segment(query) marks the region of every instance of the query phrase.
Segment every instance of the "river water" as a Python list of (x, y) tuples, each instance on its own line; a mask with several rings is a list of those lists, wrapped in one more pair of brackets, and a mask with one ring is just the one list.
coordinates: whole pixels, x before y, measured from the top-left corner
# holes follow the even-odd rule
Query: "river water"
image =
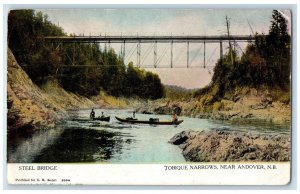
[[(281, 125), (258, 121), (248, 122), (230, 122), (184, 117), (179, 117), (179, 120), (184, 120), (184, 122), (177, 126), (173, 126), (134, 124), (121, 123), (116, 120), (115, 116), (123, 118), (132, 117), (132, 110), (110, 110), (95, 109), (96, 116), (100, 115), (102, 111), (111, 117), (110, 122), (92, 121), (86, 119), (89, 118), (90, 110), (83, 110), (71, 112), (74, 118), (69, 120), (53, 129), (42, 130), (23, 140), (14, 145), (8, 145), (8, 162), (25, 163), (29, 163), (34, 162), (39, 163), (66, 162), (70, 163), (81, 162), (118, 163), (129, 164), (144, 163), (142, 164), (157, 163), (180, 163), (185, 162), (180, 148), (167, 142), (176, 134), (185, 130), (209, 130), (213, 128), (224, 128), (232, 130), (246, 131), (250, 131), (254, 133), (290, 133), (290, 129), (289, 125)], [(167, 120), (171, 120), (171, 115), (156, 115), (136, 114), (136, 118), (143, 120), (147, 120), (150, 118), (159, 118), (160, 121)]]

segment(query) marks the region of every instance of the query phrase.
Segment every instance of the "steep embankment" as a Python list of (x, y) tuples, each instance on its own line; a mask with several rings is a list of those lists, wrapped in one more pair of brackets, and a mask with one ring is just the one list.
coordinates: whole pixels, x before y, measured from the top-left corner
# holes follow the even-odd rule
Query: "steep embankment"
[(8, 133), (12, 132), (17, 132), (25, 135), (35, 129), (42, 127), (52, 127), (55, 123), (68, 117), (68, 110), (76, 109), (105, 108), (118, 108), (139, 107), (145, 104), (147, 102), (143, 102), (139, 99), (134, 99), (118, 98), (108, 95), (104, 92), (100, 92), (99, 95), (89, 98), (84, 97), (64, 90), (55, 79), (49, 79), (46, 84), (40, 87), (34, 84), (23, 69), (19, 65), (10, 49), (8, 49), (7, 54), (7, 104), (8, 110), (7, 114), (8, 128)]
[(92, 101), (84, 97), (67, 92), (58, 85), (56, 81), (50, 81), (41, 88), (40, 88), (32, 82), (28, 76), (19, 65), (10, 50), (8, 48), (7, 57), (7, 106), (8, 110), (7, 114), (8, 128), (8, 133), (14, 130), (26, 133), (42, 126), (53, 126), (55, 122), (68, 116), (66, 110), (74, 108), (88, 108), (96, 106)]
[(291, 118), (291, 108), (289, 103), (285, 103), (280, 100), (276, 99), (276, 96), (272, 92), (267, 89), (258, 89), (245, 87), (235, 91), (228, 97), (224, 97), (220, 100), (213, 100), (215, 95), (211, 92), (205, 94), (198, 97), (190, 98), (189, 99), (185, 98), (178, 100), (168, 100), (168, 99), (153, 101), (146, 107), (138, 109), (141, 112), (146, 111), (161, 114), (173, 114), (174, 112), (178, 114), (200, 118), (208, 118), (225, 120), (244, 119), (256, 119), (279, 123), (289, 123)]
[(48, 96), (39, 88), (32, 82), (28, 76), (17, 63), (11, 51), (8, 49), (7, 56), (7, 105), (8, 111), (7, 115), (8, 119), (8, 131), (15, 129), (18, 130), (32, 130), (36, 127), (43, 125), (52, 125), (56, 119), (62, 118), (66, 115), (64, 111), (60, 111), (61, 107), (56, 106), (53, 103), (49, 102)]
[(79, 95), (73, 94), (75, 93), (65, 91), (59, 84), (56, 80), (48, 80), (47, 83), (40, 87), (45, 94), (47, 94), (48, 100), (50, 101), (57, 106), (63, 111), (71, 109), (89, 108), (94, 107), (96, 106), (94, 102), (87, 98)]

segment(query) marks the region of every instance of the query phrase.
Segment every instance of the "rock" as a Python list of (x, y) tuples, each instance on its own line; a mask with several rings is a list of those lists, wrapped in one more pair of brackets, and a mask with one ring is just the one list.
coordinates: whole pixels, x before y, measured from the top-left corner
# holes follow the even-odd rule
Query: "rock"
[(170, 112), (171, 109), (167, 106), (160, 106), (162, 107), (155, 108), (154, 111), (156, 114), (171, 114), (171, 110)]
[(182, 108), (179, 106), (175, 104), (174, 103), (171, 107), (170, 103), (167, 103), (166, 105), (158, 107), (154, 109), (154, 112), (158, 114), (170, 114), (168, 115), (175, 114), (180, 115), (182, 111)]
[(172, 110), (173, 114), (175, 114), (180, 115), (182, 110), (182, 108), (177, 105), (172, 105)]
[(13, 105), (13, 101), (11, 100), (7, 100), (7, 109), (11, 109)]
[(136, 109), (135, 112), (143, 114), (152, 114), (149, 110), (148, 112), (149, 108), (145, 107), (140, 107)]
[(266, 136), (265, 136), (261, 139), (266, 140), (270, 139)]
[(190, 132), (183, 131), (182, 132), (177, 134), (170, 139), (169, 142), (170, 143), (174, 144), (175, 145), (179, 145), (185, 143), (188, 138), (189, 140), (189, 136), (188, 133)]
[(251, 154), (250, 152), (247, 156), (248, 159), (251, 160), (255, 160), (257, 158), (255, 153), (253, 151)]
[(252, 105), (249, 107), (255, 110), (264, 109), (266, 109), (268, 105), (266, 104), (258, 104), (256, 105)]
[[(256, 161), (286, 161), (290, 160), (288, 137), (289, 136), (280, 134), (274, 136), (248, 133), (246, 132), (239, 132), (227, 130), (214, 129), (209, 131), (203, 131), (199, 132), (193, 131), (183, 131), (180, 133), (175, 135), (169, 142), (179, 146), (183, 150), (182, 153), (187, 161), (200, 162), (206, 161), (219, 162)], [(256, 139), (256, 141), (252, 140)]]
[(239, 94), (237, 97), (236, 95), (233, 99), (234, 102), (236, 102), (241, 99), (241, 96)]
[(182, 149), (184, 149), (187, 145), (187, 143), (181, 143), (183, 144), (179, 144), (178, 147)]
[(272, 97), (267, 97), (262, 99), (262, 103), (270, 105), (270, 103), (271, 105), (273, 101)]
[(194, 139), (196, 137), (197, 133), (198, 132), (193, 131), (189, 131), (188, 134), (189, 139)]
[(279, 136), (278, 135), (275, 139), (276, 141), (280, 141), (282, 138)]
[(234, 137), (233, 142), (240, 143), (242, 142), (242, 138), (240, 137)]
[(241, 118), (252, 118), (253, 116), (253, 114), (251, 113), (243, 113), (241, 116)]
[(140, 113), (144, 114), (152, 114), (152, 113), (145, 110)]
[(230, 127), (222, 126), (223, 127), (214, 128), (211, 130), (222, 131), (227, 131), (231, 130)]
[(256, 135), (252, 135), (251, 138), (251, 139), (255, 139), (254, 140), (259, 138), (261, 136), (258, 134), (254, 134)]

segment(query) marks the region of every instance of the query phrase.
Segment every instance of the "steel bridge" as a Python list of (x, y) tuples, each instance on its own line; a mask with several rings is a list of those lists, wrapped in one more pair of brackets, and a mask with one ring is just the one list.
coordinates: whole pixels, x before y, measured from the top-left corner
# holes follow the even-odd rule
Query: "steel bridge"
[(190, 55), (189, 57), (190, 49), (190, 43), (198, 43), (203, 45), (203, 66), (200, 67), (206, 68), (206, 44), (212, 44), (219, 43), (220, 53), (220, 59), (222, 62), (223, 54), (223, 43), (228, 42), (230, 46), (233, 42), (234, 47), (238, 42), (250, 42), (254, 41), (254, 37), (249, 35), (223, 35), (219, 36), (215, 35), (211, 36), (137, 36), (107, 36), (103, 36), (50, 36), (44, 37), (44, 40), (49, 43), (54, 43), (60, 45), (60, 44), (75, 43), (87, 43), (92, 44), (103, 43), (107, 44), (116, 43), (121, 44), (121, 56), (124, 61), (126, 54), (126, 44), (131, 43), (136, 43), (137, 65), (139, 67), (141, 67), (141, 44), (146, 43), (153, 43), (153, 53), (154, 59), (152, 68), (158, 68), (157, 45), (159, 43), (170, 43), (170, 68), (177, 68), (173, 64), (173, 43), (177, 43), (186, 44), (186, 57), (187, 55), (186, 64), (186, 68), (190, 68)]

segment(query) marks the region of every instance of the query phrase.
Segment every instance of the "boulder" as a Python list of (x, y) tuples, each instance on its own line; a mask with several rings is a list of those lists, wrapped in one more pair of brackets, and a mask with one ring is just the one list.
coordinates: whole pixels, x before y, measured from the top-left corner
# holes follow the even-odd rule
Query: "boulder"
[(189, 131), (187, 132), (188, 131), (183, 131), (179, 133), (172, 137), (169, 141), (169, 143), (171, 143), (175, 145), (178, 145), (186, 143), (186, 139), (187, 140), (190, 138)]

